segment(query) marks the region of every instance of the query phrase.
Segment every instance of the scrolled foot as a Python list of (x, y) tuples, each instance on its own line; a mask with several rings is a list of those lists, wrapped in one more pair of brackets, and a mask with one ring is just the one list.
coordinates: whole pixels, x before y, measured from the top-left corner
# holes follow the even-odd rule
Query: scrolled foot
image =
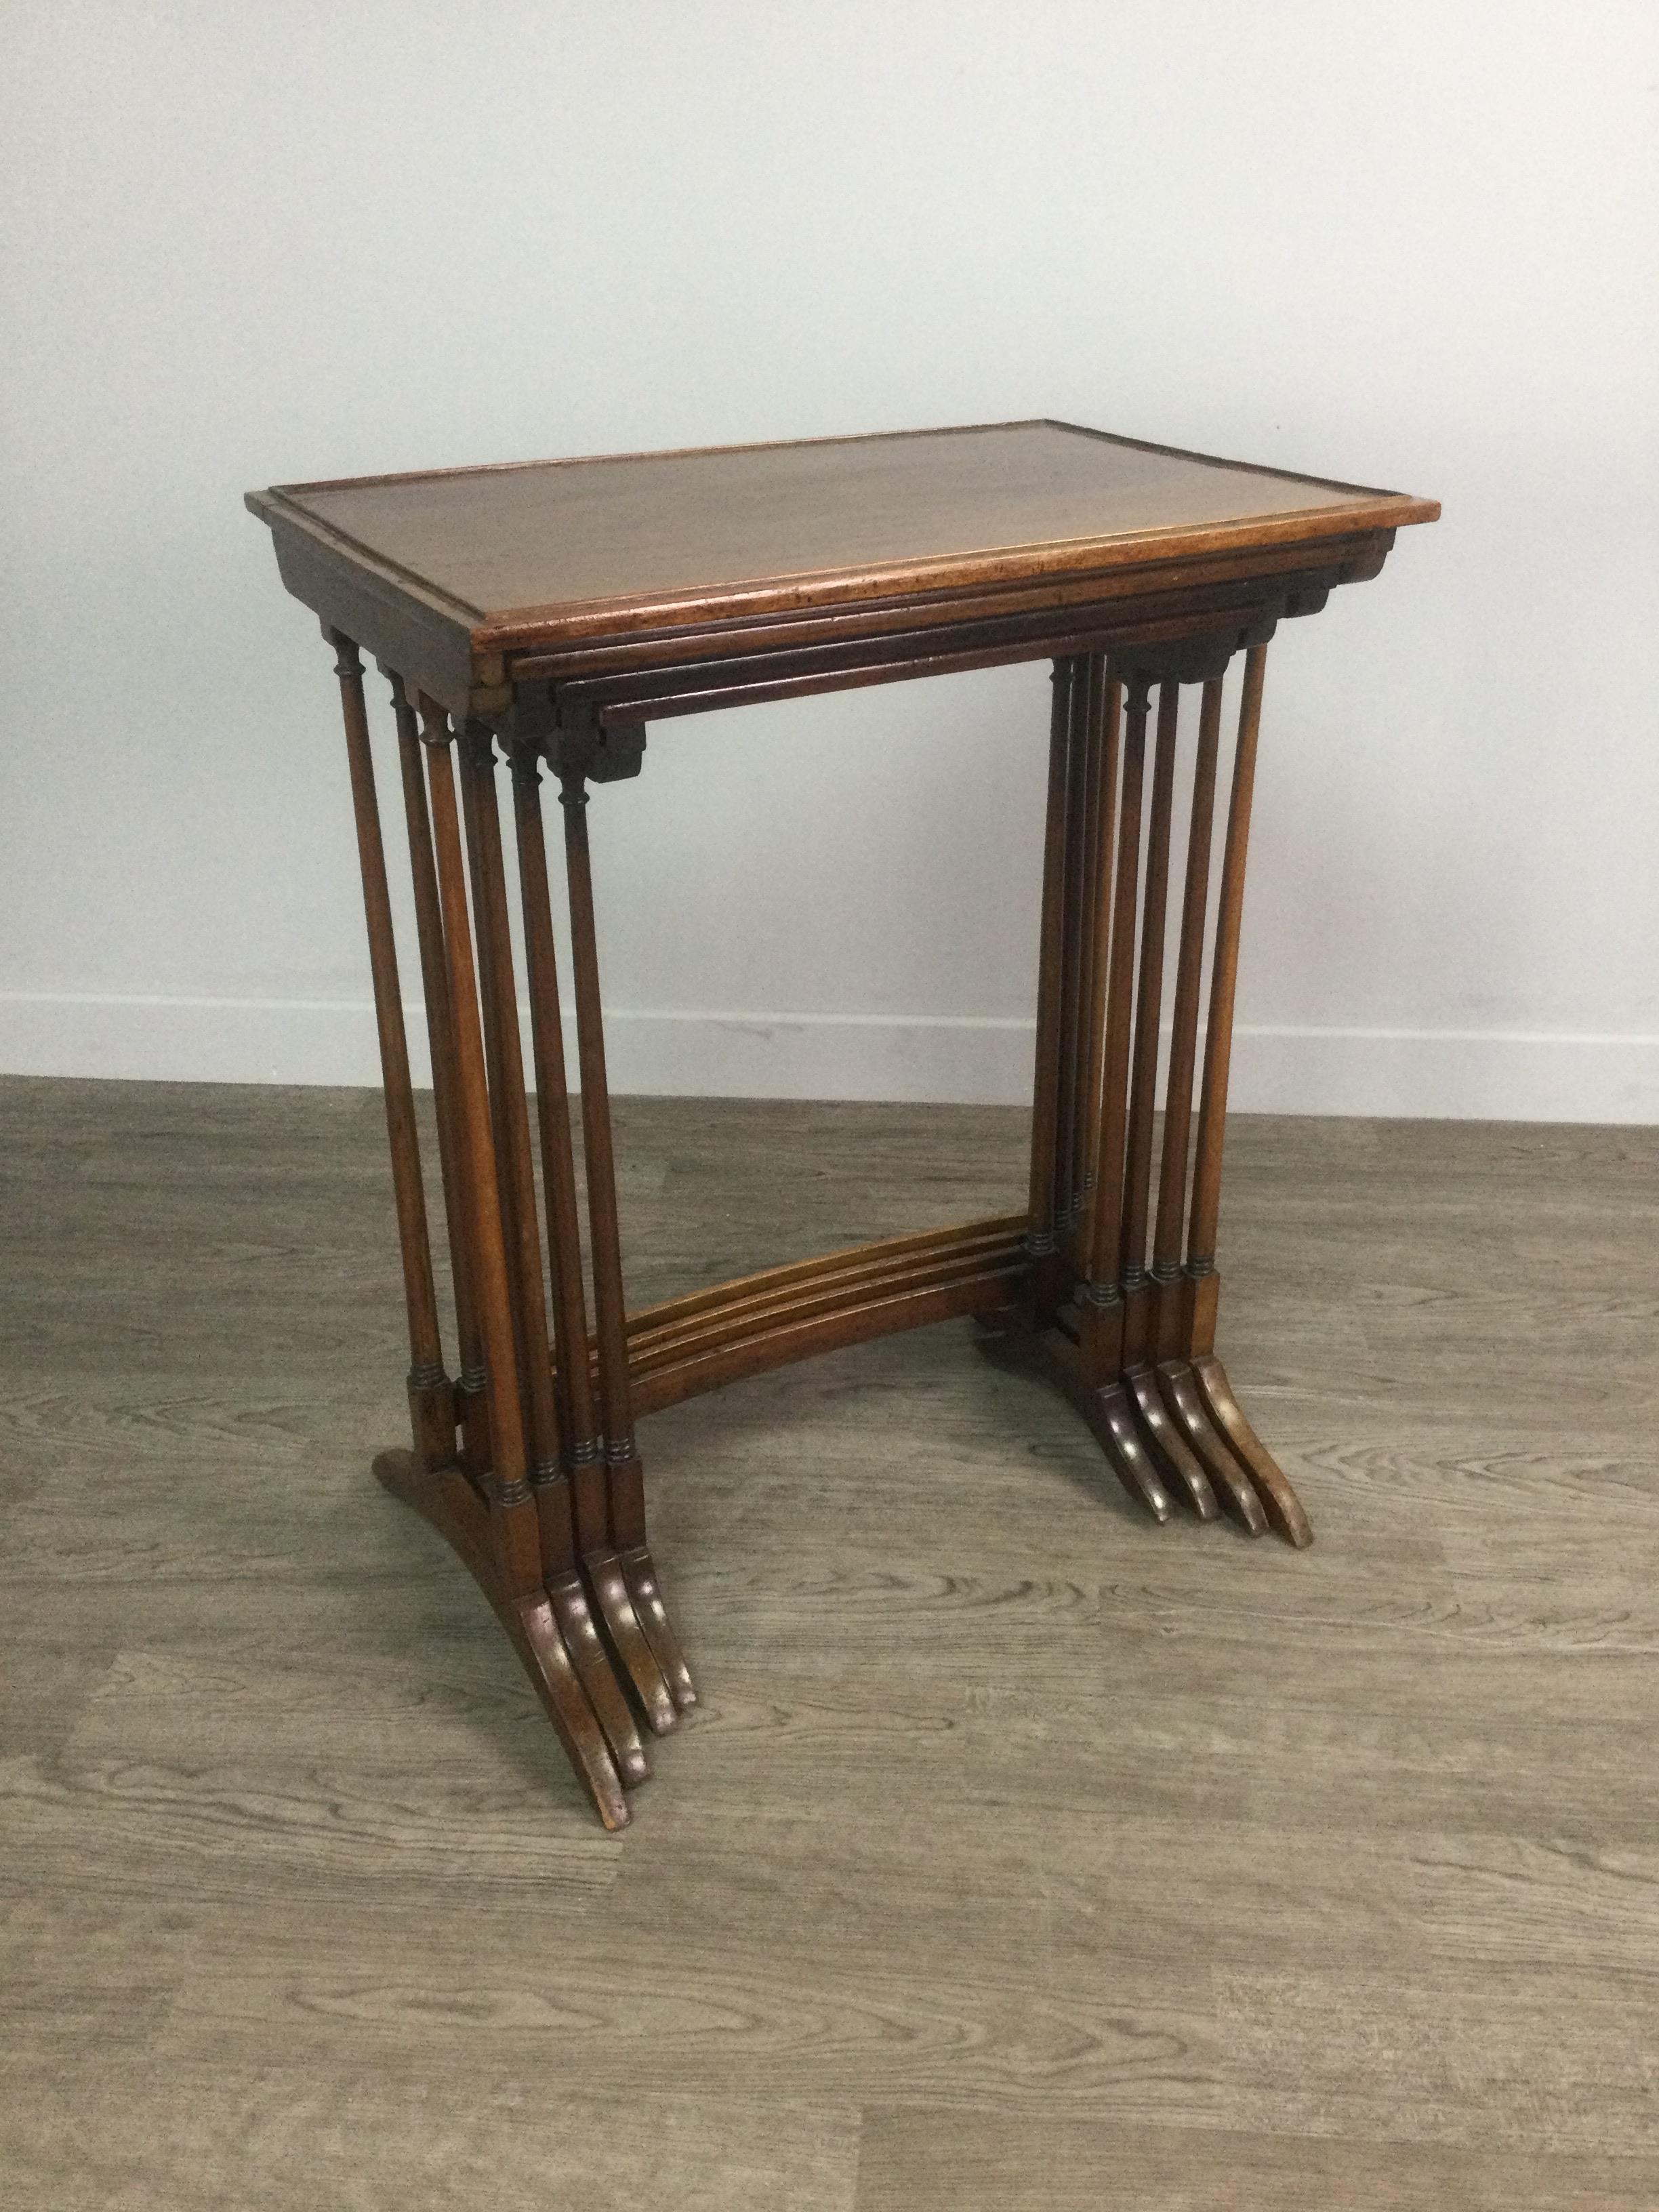
[(1249, 1473), (1233, 1453), (1206, 1413), (1191, 1367), (1183, 1359), (1161, 1361), (1155, 1370), (1158, 1386), (1174, 1423), (1211, 1475), (1219, 1503), (1231, 1519), (1252, 1537), (1266, 1534), (1269, 1523)]
[(599, 1725), (561, 1637), (550, 1602), (544, 1591), (536, 1597), (496, 1605), (495, 1609), (514, 1645), (572, 1765), (606, 1828), (614, 1831), (627, 1825), (630, 1817), (619, 1776)]
[(624, 1788), (633, 1788), (649, 1778), (651, 1768), (632, 1712), (618, 1683), (579, 1576), (574, 1571), (548, 1578), (546, 1589), (562, 1638), (605, 1737)]
[(647, 1546), (639, 1545), (620, 1553), (620, 1560), (637, 1617), (677, 1708), (684, 1711), (697, 1703), (697, 1694), (677, 1634), (673, 1627), (661, 1593), (659, 1579)]
[(628, 1686), (632, 1691), (653, 1734), (662, 1736), (677, 1726), (678, 1716), (669, 1686), (636, 1610), (623, 1562), (614, 1551), (586, 1554), (581, 1565), (603, 1630)]
[(1195, 1357), (1191, 1364), (1206, 1409), (1249, 1474), (1272, 1527), (1295, 1548), (1304, 1548), (1314, 1540), (1310, 1522), (1291, 1485), (1256, 1435), (1237, 1401), (1224, 1367), (1212, 1352)]
[(1115, 1474), (1128, 1493), (1146, 1506), (1161, 1525), (1174, 1517), (1174, 1503), (1139, 1433), (1130, 1397), (1121, 1381), (1093, 1390), (1081, 1409)]
[(1213, 1521), (1219, 1515), (1216, 1496), (1206, 1468), (1170, 1419), (1150, 1366), (1139, 1365), (1127, 1370), (1123, 1378), (1144, 1441), (1168, 1480), (1175, 1494), (1184, 1498), (1200, 1521)]

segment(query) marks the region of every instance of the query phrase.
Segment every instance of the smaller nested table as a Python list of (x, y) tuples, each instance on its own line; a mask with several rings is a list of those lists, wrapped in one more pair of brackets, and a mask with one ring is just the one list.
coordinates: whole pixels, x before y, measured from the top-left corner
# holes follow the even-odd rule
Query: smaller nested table
[[(666, 1731), (696, 1697), (648, 1544), (637, 1416), (816, 1352), (951, 1316), (976, 1316), (984, 1349), (1051, 1377), (1079, 1408), (1119, 1480), (1161, 1522), (1179, 1510), (1305, 1546), (1311, 1531), (1291, 1486), (1243, 1413), (1215, 1352), (1217, 1223), (1244, 867), (1267, 640), (1282, 617), (1316, 611), (1334, 586), (1376, 575), (1401, 525), (1435, 519), (1435, 502), (1210, 459), (1048, 421), (878, 437), (544, 463), (288, 486), (247, 496), (272, 532), (283, 583), (318, 613), (337, 660), (363, 885), (410, 1331), (412, 1449), (380, 1455), (374, 1473), (441, 1529), (477, 1580), (514, 1644), (603, 1822), (617, 1828), (648, 1765), (641, 1730)], [(1053, 660), (1029, 1210), (793, 1264), (629, 1315), (623, 1297), (588, 842), (589, 788), (637, 775), (652, 719), (1037, 658)], [(441, 1344), (360, 650), (374, 654), (390, 685), (428, 1031), (454, 1308), (455, 1375)], [(562, 817), (587, 1194), (593, 1328), (582, 1256), (541, 793), (544, 769), (556, 781)], [(503, 852), (498, 750), (509, 769), (535, 1090), (527, 1091)], [(1226, 668), (1244, 655), (1213, 925), (1207, 923)], [(1156, 1129), (1166, 942), (1174, 919), (1175, 974), (1161, 1140)], [(1181, 744), (1182, 687), (1200, 693), (1194, 742)], [(1178, 821), (1185, 825), (1177, 917), (1171, 875)]]

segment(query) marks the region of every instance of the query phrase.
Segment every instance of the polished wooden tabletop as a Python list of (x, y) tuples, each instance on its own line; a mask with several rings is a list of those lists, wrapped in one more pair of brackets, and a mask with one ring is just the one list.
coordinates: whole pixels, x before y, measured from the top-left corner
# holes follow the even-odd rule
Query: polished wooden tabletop
[(362, 573), (466, 626), (474, 646), (509, 652), (558, 636), (729, 619), (767, 608), (811, 609), (889, 593), (950, 591), (1323, 539), (1435, 519), (1435, 501), (1207, 457), (1048, 420), (884, 435), (520, 464), (285, 486), (248, 495), (248, 506), (282, 534), (298, 532)]

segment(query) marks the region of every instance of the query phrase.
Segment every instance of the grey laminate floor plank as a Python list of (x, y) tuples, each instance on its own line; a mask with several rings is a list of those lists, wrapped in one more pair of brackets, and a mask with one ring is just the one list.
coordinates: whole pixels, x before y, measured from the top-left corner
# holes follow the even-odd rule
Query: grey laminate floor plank
[(896, 2112), (876, 2112), (866, 2124), (860, 2164), (860, 2212), (956, 2212), (965, 2203), (996, 2204), (1004, 2212), (1416, 2212), (1452, 2205), (1468, 2212), (1646, 2212), (1659, 2197), (1659, 2164), (1594, 2154), (1547, 2156), (1504, 2148), (1349, 2141), (1316, 2136), (1109, 2126), (1091, 2122), (1036, 2123)]
[[(0, 2172), (52, 2171), (56, 2212), (106, 2212), (110, 2206), (163, 2204), (181, 2212), (222, 2212), (228, 2206), (275, 2212), (300, 2203), (339, 2212), (471, 2212), (481, 2205), (540, 2206), (551, 2212), (623, 2212), (669, 2205), (690, 2212), (853, 2212), (859, 2150), (859, 2114), (823, 2101), (683, 2096), (653, 2085), (646, 2124), (637, 2094), (554, 2094), (508, 2043), (490, 2072), (422, 2078), (389, 2075), (369, 2062), (322, 2069), (271, 2060), (249, 2066), (215, 2057), (196, 2063), (141, 2050), (58, 2062), (27, 2081), (28, 2096), (0, 2116)], [(167, 2133), (133, 2130), (131, 2112), (162, 2105), (171, 2115)], [(53, 2137), (73, 2132), (76, 2154), (67, 2161)]]

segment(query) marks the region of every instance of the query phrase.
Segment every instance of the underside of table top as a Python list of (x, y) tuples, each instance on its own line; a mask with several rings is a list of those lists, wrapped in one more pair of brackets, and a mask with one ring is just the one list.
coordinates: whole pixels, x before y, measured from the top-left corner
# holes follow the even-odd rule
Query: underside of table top
[(922, 629), (1254, 577), (1323, 562), (1329, 581), (1376, 571), (1397, 526), (1435, 519), (1435, 501), (1196, 455), (1054, 422), (1037, 421), (866, 437), (523, 464), (280, 487), (247, 495), (247, 505), (272, 528), (285, 583), (324, 617), (426, 683), (453, 712), (489, 712), (524, 679), (605, 674), (904, 629)]

